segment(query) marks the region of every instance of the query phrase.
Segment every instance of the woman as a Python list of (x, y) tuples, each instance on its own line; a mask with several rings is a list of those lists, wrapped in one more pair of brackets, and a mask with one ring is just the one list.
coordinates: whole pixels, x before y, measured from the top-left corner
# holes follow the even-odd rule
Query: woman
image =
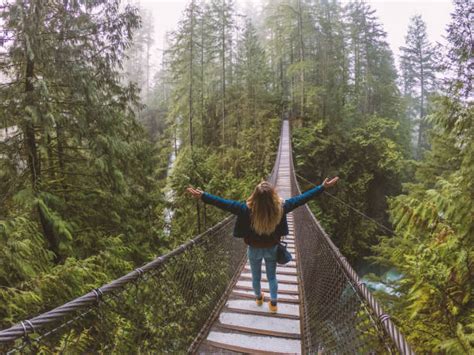
[(324, 189), (335, 185), (340, 178), (336, 177), (330, 180), (326, 178), (322, 184), (311, 189), (302, 194), (283, 201), (274, 188), (269, 182), (265, 181), (258, 184), (246, 202), (240, 202), (221, 198), (191, 187), (187, 188), (188, 192), (195, 198), (237, 215), (233, 233), (235, 237), (243, 238), (248, 247), (248, 257), (252, 274), (252, 283), (257, 305), (261, 306), (264, 302), (264, 295), (261, 291), (261, 269), (262, 259), (265, 260), (266, 271), (270, 292), (269, 310), (273, 313), (277, 313), (277, 294), (278, 286), (276, 275), (277, 245), (282, 237), (288, 234), (288, 227), (286, 214), (309, 201), (313, 197), (319, 195)]

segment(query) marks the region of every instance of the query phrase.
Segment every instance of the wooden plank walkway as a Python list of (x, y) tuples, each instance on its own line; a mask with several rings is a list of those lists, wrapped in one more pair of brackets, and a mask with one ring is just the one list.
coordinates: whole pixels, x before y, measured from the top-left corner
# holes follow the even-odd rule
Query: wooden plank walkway
[[(259, 353), (263, 354), (288, 353), (301, 353), (301, 333), (302, 325), (300, 313), (299, 287), (293, 216), (291, 212), (287, 216), (290, 234), (283, 239), (288, 242), (288, 248), (295, 260), (283, 266), (277, 266), (278, 292), (278, 313), (272, 315), (269, 311), (267, 302), (262, 306), (257, 306), (252, 288), (250, 266), (247, 262), (244, 266), (236, 283), (226, 303), (197, 352), (201, 354), (214, 353)], [(281, 197), (285, 199), (291, 197), (290, 171), (291, 167), (289, 149), (290, 149), (288, 121), (284, 121), (282, 138), (281, 151), (276, 187)], [(262, 269), (262, 290), (267, 301), (270, 294), (263, 264)]]

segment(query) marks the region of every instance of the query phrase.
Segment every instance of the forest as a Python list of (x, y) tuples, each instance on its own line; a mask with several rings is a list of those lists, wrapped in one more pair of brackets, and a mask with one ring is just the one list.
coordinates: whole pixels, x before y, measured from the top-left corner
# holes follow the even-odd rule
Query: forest
[[(233, 0), (190, 0), (175, 30), (168, 34), (159, 70), (152, 71), (153, 19), (148, 11), (119, 0), (14, 0), (0, 4), (0, 329), (58, 306), (120, 276), (169, 251), (220, 221), (226, 214), (188, 198), (184, 189), (190, 185), (228, 198), (244, 200), (256, 184), (270, 174), (276, 154), (282, 117), (290, 117), (295, 168), (303, 191), (327, 177), (337, 175), (342, 179), (333, 193), (338, 199), (326, 197), (311, 202), (309, 206), (339, 249), (353, 265), (371, 265), (377, 272), (368, 276), (388, 288), (373, 291), (416, 352), (458, 354), (474, 352), (474, 145), (473, 134), (474, 6), (471, 0), (453, 0), (453, 12), (445, 33), (447, 46), (430, 43), (423, 14), (411, 17), (397, 66), (383, 24), (369, 4), (360, 1), (340, 2), (333, 0), (264, 0), (262, 13), (243, 14)], [(383, 274), (394, 269), (400, 277), (389, 279)], [(128, 334), (125, 324), (115, 335)]]

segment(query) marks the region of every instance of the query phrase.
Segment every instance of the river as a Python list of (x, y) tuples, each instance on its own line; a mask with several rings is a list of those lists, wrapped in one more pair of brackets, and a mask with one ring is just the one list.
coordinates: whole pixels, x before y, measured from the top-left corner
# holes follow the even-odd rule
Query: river
[[(167, 170), (167, 179), (171, 175), (178, 152), (182, 142), (178, 139), (176, 139), (173, 149), (170, 155)], [(171, 223), (174, 213), (173, 208), (165, 208), (163, 213), (164, 213), (165, 226), (164, 231), (166, 236), (169, 236), (171, 232)], [(175, 193), (171, 187), (168, 182), (165, 188), (165, 197), (166, 201), (170, 203), (173, 202)]]
[[(359, 276), (369, 289), (371, 291), (382, 291), (392, 295), (396, 295), (395, 290), (391, 287), (385, 284), (385, 282), (389, 283), (401, 279), (403, 276), (399, 271), (394, 268), (389, 269), (364, 261), (363, 261), (354, 265), (355, 270)], [(381, 278), (382, 282), (378, 282), (370, 279), (368, 274), (373, 274)]]

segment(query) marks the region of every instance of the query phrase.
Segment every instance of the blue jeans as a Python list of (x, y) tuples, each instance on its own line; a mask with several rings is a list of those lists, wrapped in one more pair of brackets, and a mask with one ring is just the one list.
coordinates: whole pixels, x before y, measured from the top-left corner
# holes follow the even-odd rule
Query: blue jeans
[(257, 298), (261, 295), (261, 272), (262, 259), (265, 259), (266, 272), (269, 285), (271, 300), (277, 301), (277, 297), (278, 285), (276, 277), (277, 255), (277, 245), (269, 248), (256, 248), (249, 246), (247, 252), (252, 274), (252, 284), (254, 292)]

